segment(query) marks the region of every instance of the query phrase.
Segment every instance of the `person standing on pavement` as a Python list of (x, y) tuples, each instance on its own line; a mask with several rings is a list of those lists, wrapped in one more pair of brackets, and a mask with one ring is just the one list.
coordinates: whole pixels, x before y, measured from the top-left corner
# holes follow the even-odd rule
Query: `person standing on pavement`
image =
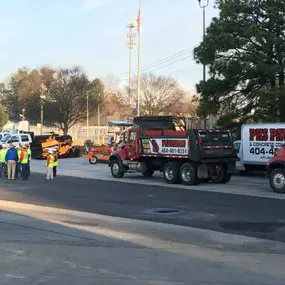
[(19, 176), (22, 176), (21, 165), (20, 161), (19, 160), (22, 149), (21, 145), (18, 146), (20, 147), (16, 147), (16, 148), (18, 155), (18, 160), (16, 166), (15, 174), (15, 178), (18, 179)]
[(31, 149), (29, 144), (26, 144), (28, 155), (28, 178), (30, 175), (30, 168), (31, 156), (32, 154)]
[(59, 163), (58, 162), (59, 157), (58, 155), (58, 151), (57, 149), (53, 149), (54, 162), (53, 165), (53, 178), (55, 179), (57, 175), (57, 168)]
[(24, 180), (28, 180), (28, 163), (29, 159), (28, 150), (26, 146), (24, 147), (23, 147), (20, 154), (20, 158), (19, 159), (21, 164), (22, 178)]
[(6, 163), (7, 161), (8, 173), (8, 180), (15, 180), (15, 176), (16, 164), (18, 160), (18, 155), (17, 150), (16, 150), (14, 145), (12, 143), (10, 147), (10, 148), (7, 152), (5, 158)]
[(3, 173), (3, 177), (5, 177), (6, 167), (6, 162), (5, 158), (6, 158), (7, 149), (5, 143), (4, 145), (3, 143), (2, 148), (0, 151), (0, 177), (1, 177)]
[(46, 164), (47, 168), (47, 175), (46, 180), (53, 180), (53, 172), (54, 158), (53, 151), (50, 149), (48, 152), (47, 160)]

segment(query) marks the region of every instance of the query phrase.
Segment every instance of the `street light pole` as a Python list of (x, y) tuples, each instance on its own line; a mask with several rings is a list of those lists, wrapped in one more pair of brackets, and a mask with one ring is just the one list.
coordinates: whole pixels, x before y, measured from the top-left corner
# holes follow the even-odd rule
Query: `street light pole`
[[(205, 10), (206, 8), (209, 4), (209, 0), (198, 0), (199, 6), (202, 9), (203, 13), (203, 40), (205, 39), (206, 33), (205, 14)], [(213, 128), (213, 116), (211, 112), (209, 115), (209, 128)], [(203, 81), (205, 84), (206, 80), (206, 66), (203, 62)]]

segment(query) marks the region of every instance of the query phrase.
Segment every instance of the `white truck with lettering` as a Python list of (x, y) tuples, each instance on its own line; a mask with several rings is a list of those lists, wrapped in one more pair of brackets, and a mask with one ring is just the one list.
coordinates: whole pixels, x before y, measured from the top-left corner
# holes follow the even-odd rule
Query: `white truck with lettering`
[(241, 135), (241, 141), (234, 141), (234, 146), (237, 152), (237, 155), (239, 159), (236, 163), (236, 169), (242, 171), (265, 170), (267, 162), (272, 158), (276, 150), (285, 144), (285, 123), (258, 123), (256, 124), (246, 124), (242, 126)]

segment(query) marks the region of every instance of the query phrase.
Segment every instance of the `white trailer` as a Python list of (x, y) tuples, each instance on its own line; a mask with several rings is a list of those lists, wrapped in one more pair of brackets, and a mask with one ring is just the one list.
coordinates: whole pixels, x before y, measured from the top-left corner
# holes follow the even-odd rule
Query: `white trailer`
[(260, 170), (264, 170), (268, 161), (272, 158), (276, 150), (285, 144), (285, 123), (260, 123), (256, 124), (246, 124), (242, 126), (241, 135), (241, 141), (234, 142), (234, 147), (236, 148), (238, 157), (241, 160), (236, 163), (236, 168), (241, 171)]

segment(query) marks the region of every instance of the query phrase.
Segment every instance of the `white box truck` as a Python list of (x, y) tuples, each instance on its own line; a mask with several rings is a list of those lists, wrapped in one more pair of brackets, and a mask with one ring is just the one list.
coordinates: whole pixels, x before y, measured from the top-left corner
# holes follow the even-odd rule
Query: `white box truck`
[(242, 171), (265, 170), (267, 162), (271, 159), (277, 149), (284, 145), (285, 145), (285, 123), (259, 123), (255, 124), (246, 124), (242, 126), (241, 135), (241, 141), (234, 141), (234, 146), (237, 151), (237, 155), (239, 160), (236, 164), (236, 169)]

